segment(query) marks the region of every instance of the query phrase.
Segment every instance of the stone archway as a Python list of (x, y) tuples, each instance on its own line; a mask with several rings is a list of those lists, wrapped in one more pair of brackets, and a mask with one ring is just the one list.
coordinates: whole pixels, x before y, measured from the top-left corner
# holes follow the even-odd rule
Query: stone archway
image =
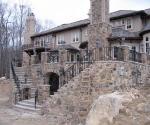
[(54, 95), (54, 92), (58, 92), (57, 91), (59, 88), (59, 75), (58, 75), (55, 73), (52, 72), (47, 74), (48, 79), (48, 83), (50, 86), (50, 95)]

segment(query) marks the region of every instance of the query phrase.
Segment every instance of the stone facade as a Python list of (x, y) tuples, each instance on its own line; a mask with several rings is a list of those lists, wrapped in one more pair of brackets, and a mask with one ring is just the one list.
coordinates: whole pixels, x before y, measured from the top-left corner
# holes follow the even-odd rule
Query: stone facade
[[(49, 111), (49, 113), (56, 113), (62, 112), (63, 114), (67, 114), (72, 116), (77, 123), (77, 121), (75, 120), (84, 121), (89, 110), (90, 106), (94, 100), (98, 98), (99, 96), (117, 91), (130, 91), (130, 89), (139, 85), (143, 85), (145, 80), (145, 79), (149, 73), (150, 66), (145, 64), (138, 63), (132, 62), (112, 61), (97, 61), (89, 68), (87, 68), (80, 74), (73, 78), (70, 82), (59, 89), (57, 94), (48, 99), (47, 104), (46, 102), (46, 107)], [(141, 73), (142, 74), (138, 76), (138, 83), (142, 83), (137, 85), (136, 80), (136, 76), (132, 73), (133, 71), (137, 66), (138, 68)], [(123, 70), (121, 74), (120, 69), (124, 69)]]

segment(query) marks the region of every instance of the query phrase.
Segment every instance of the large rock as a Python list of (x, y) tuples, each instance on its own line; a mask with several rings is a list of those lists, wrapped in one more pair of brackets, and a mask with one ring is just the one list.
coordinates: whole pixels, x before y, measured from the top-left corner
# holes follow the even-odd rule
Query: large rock
[[(113, 119), (113, 117), (117, 116), (119, 114), (119, 110), (125, 108), (125, 106), (132, 102), (132, 99), (133, 97), (134, 99), (134, 96), (130, 94), (128, 93), (123, 93), (125, 94), (116, 92), (115, 93), (104, 95), (99, 97), (92, 105), (92, 107), (87, 117), (86, 121), (86, 125), (103, 125), (103, 124), (107, 125), (107, 123), (112, 123)], [(131, 99), (131, 95), (132, 97)]]

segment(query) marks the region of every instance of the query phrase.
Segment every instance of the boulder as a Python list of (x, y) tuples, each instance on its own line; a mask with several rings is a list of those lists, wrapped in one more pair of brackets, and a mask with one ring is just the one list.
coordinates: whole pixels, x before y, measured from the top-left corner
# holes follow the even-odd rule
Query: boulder
[[(101, 123), (105, 124), (107, 124), (108, 122), (111, 123), (113, 122), (113, 118), (118, 115), (119, 115), (119, 113), (120, 109), (124, 109), (125, 108), (124, 104), (126, 105), (131, 103), (132, 102), (132, 98), (131, 97), (128, 93), (123, 93), (125, 94), (116, 92), (114, 93), (100, 96), (92, 105), (92, 107), (86, 119), (86, 125), (100, 125)], [(108, 121), (105, 123), (104, 122), (104, 121)]]

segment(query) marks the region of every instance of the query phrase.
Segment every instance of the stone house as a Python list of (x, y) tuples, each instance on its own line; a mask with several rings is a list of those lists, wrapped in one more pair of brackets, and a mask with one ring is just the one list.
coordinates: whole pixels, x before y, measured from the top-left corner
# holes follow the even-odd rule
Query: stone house
[(60, 111), (65, 114), (67, 113), (82, 121), (86, 116), (89, 110), (89, 107), (93, 100), (101, 94), (109, 93), (123, 89), (131, 88), (145, 83), (149, 78), (149, 60), (150, 24), (150, 9), (138, 11), (122, 10), (114, 12), (109, 14), (109, 0), (91, 0), (91, 7), (89, 13), (89, 19), (82, 20), (68, 24), (64, 24), (43, 32), (35, 34), (35, 28), (36, 20), (33, 13), (27, 17), (26, 24), (26, 31), (24, 36), (23, 55), (22, 66), (18, 68), (18, 61), (12, 62), (11, 66), (12, 70), (12, 80), (16, 85), (18, 89), (17, 90), (18, 95), (15, 100), (28, 100), (35, 97), (38, 98), (38, 104), (46, 104), (47, 109), (53, 108), (54, 112)]

